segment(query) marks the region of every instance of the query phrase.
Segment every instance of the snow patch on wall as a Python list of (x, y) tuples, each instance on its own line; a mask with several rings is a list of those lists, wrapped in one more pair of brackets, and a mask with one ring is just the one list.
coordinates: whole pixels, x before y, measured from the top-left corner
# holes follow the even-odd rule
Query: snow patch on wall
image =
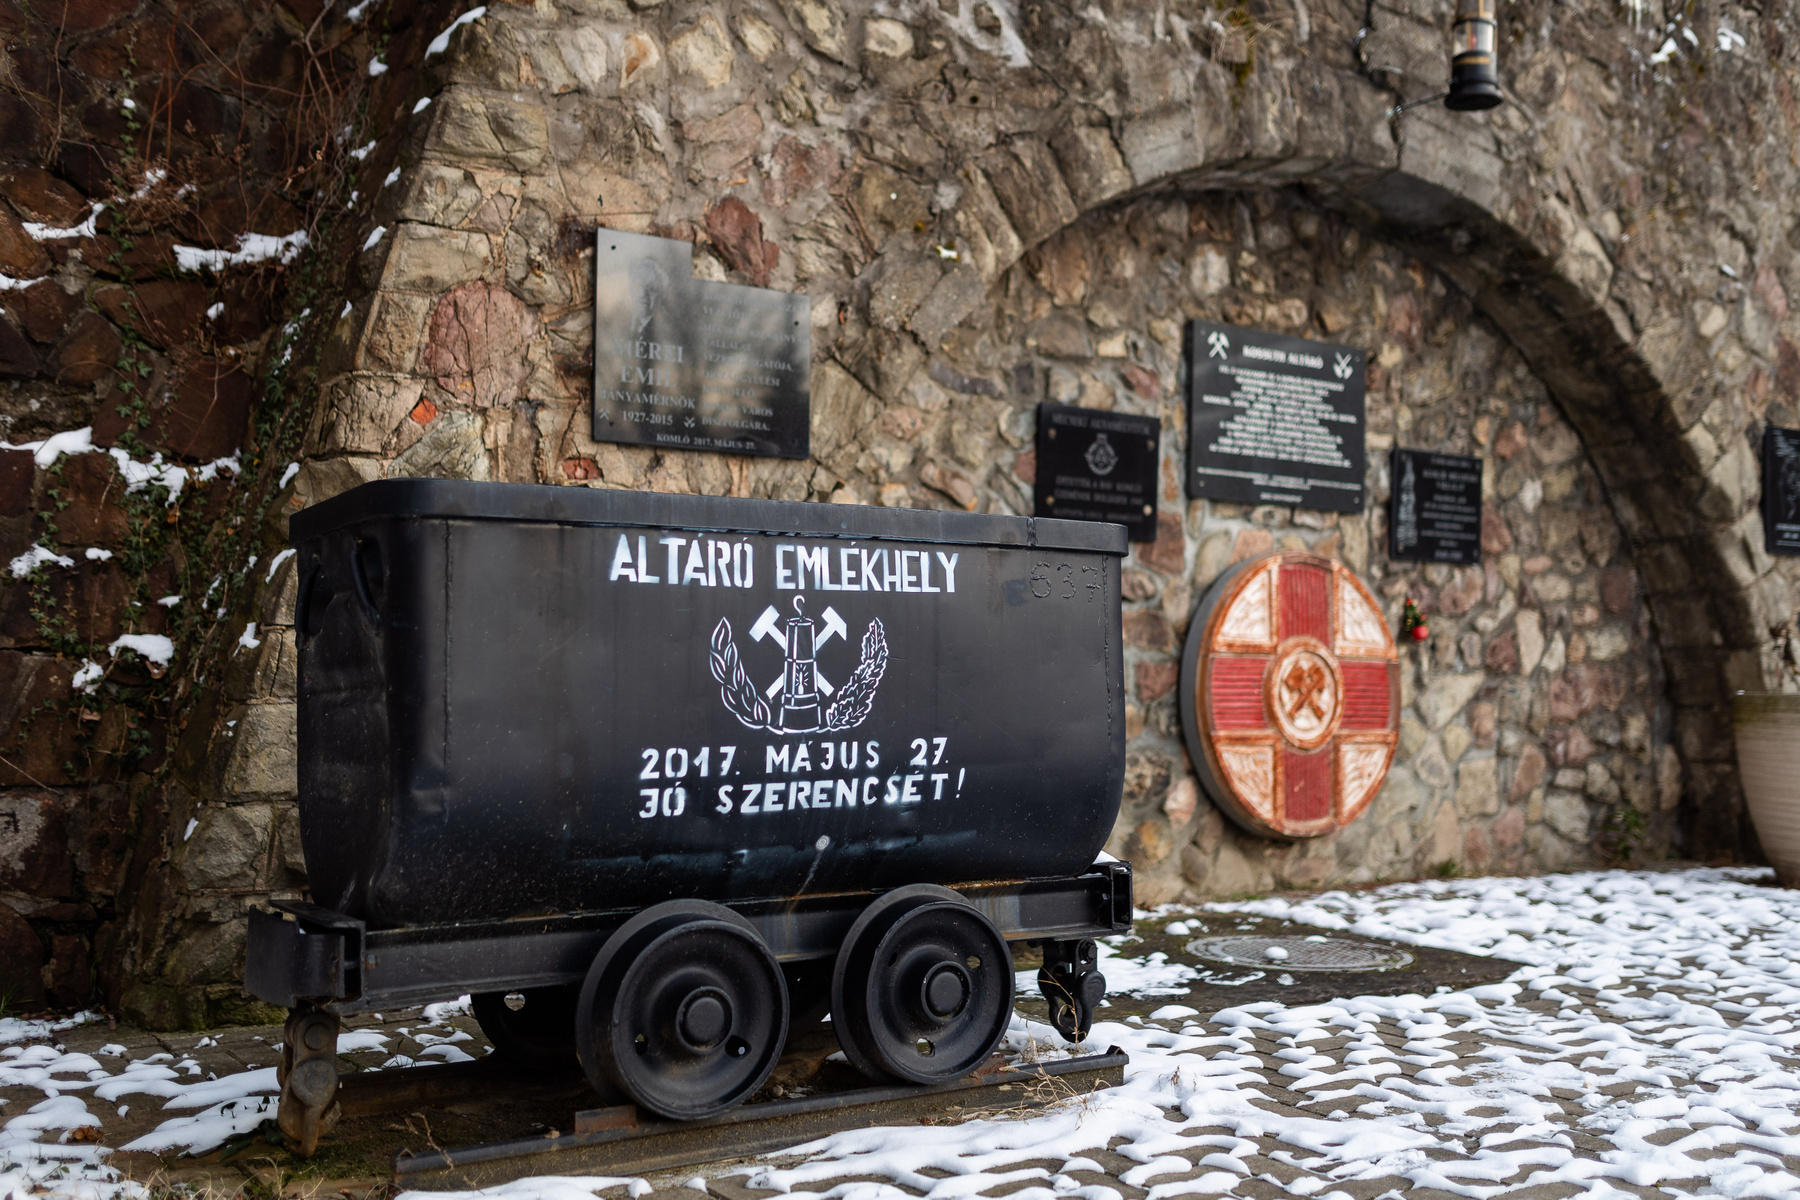
[(197, 271), (207, 268), (217, 273), (230, 266), (250, 265), (274, 260), (284, 264), (291, 262), (309, 243), (309, 237), (305, 230), (297, 230), (284, 236), (251, 233), (240, 236), (235, 250), (210, 250), (179, 245), (174, 247), (178, 268), (183, 271)]
[(131, 650), (158, 667), (166, 668), (172, 659), (175, 649), (172, 640), (166, 636), (153, 634), (124, 634), (108, 646), (109, 652), (115, 658), (121, 650)]
[(29, 550), (11, 560), (9, 570), (14, 578), (22, 578), (44, 565), (53, 563), (60, 566), (69, 567), (74, 566), (74, 560), (34, 544)]
[(91, 238), (96, 236), (96, 218), (104, 208), (104, 204), (96, 202), (92, 206), (88, 217), (82, 222), (70, 227), (57, 227), (31, 222), (22, 223), (24, 229), (33, 239), (41, 241), (68, 238)]
[(450, 38), (459, 27), (485, 17), (487, 10), (486, 6), (477, 6), (457, 18), (442, 32), (429, 43), (424, 54), (427, 58), (447, 51)]

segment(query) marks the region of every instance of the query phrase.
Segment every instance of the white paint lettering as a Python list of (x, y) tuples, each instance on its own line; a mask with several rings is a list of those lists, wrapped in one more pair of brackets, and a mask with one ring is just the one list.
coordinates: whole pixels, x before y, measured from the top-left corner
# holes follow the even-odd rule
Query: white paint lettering
[(705, 556), (701, 540), (695, 538), (690, 546), (681, 582), (685, 584), (692, 582), (704, 586), (709, 586), (707, 575)]
[(945, 591), (951, 594), (955, 593), (955, 569), (961, 554), (951, 554), (947, 556), (941, 551), (936, 555), (945, 572), (946, 582)]
[(637, 582), (637, 575), (632, 557), (627, 535), (621, 534), (614, 555), (608, 582), (624, 578), (632, 582)]
[(874, 569), (877, 561), (885, 557), (885, 550), (879, 549), (873, 551), (865, 549), (857, 551), (860, 557), (861, 573), (864, 590), (875, 591), (885, 591), (879, 573)]

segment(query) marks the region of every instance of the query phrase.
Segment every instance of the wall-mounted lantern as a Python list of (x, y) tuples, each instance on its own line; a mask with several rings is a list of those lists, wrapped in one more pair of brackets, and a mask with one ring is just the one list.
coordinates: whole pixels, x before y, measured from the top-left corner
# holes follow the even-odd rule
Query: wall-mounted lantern
[(1453, 53), (1450, 89), (1445, 98), (1446, 107), (1458, 111), (1476, 111), (1490, 109), (1500, 104), (1503, 98), (1497, 78), (1497, 33), (1496, 0), (1457, 0), (1453, 32)]

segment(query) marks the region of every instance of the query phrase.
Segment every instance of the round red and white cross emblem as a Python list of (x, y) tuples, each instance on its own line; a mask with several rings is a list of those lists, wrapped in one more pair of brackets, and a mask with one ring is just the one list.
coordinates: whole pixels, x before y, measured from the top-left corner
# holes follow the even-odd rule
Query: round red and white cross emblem
[(1399, 725), (1399, 678), (1396, 645), (1372, 596), (1356, 575), (1340, 564), (1310, 553), (1283, 551), (1241, 563), (1220, 577), (1201, 603), (1188, 632), (1181, 684), (1182, 717), (1189, 751), (1205, 789), (1227, 814), (1252, 832), (1286, 839), (1319, 836), (1343, 827), (1360, 815), (1380, 788), (1394, 753)]

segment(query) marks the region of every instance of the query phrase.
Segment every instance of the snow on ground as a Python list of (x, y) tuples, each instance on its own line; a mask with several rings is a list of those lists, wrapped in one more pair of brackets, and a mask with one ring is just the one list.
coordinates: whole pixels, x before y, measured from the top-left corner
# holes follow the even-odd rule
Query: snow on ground
[[(1025, 1120), (975, 1120), (956, 1127), (856, 1130), (803, 1145), (806, 1163), (747, 1171), (745, 1184), (795, 1195), (867, 1200), (913, 1195), (949, 1200), (1007, 1186), (1011, 1200), (1116, 1200), (1112, 1179), (1147, 1191), (1147, 1197), (1285, 1193), (1341, 1200), (1428, 1188), (1481, 1200), (1526, 1187), (1588, 1197), (1702, 1193), (1726, 1196), (1800, 1196), (1800, 894), (1754, 885), (1765, 872), (1700, 870), (1664, 874), (1626, 872), (1398, 885), (1365, 893), (1206, 906), (1213, 911), (1244, 911), (1528, 962), (1506, 983), (1429, 996), (1365, 997), (1306, 1007), (1253, 1004), (1168, 1027), (1102, 1022), (1079, 1053), (1117, 1044), (1132, 1053), (1125, 1086), (1066, 1101), (1057, 1112)], [(1018, 1018), (1009, 1037), (1013, 1049), (1055, 1041), (1046, 1027)], [(526, 1180), (508, 1198), (530, 1194)]]
[(40, 1040), (52, 1037), (55, 1033), (69, 1030), (85, 1024), (104, 1019), (98, 1014), (90, 1011), (77, 1014), (71, 1017), (54, 1020), (31, 1020), (0, 1016), (0, 1046), (27, 1041)]
[[(1765, 873), (1743, 869), (1418, 882), (1368, 891), (1206, 906), (1212, 911), (1251, 912), (1427, 945), (1500, 955), (1528, 964), (1503, 983), (1424, 996), (1350, 998), (1307, 1007), (1254, 1003), (1199, 1016), (1189, 1004), (1166, 1004), (1147, 1022), (1101, 1022), (1086, 1045), (1067, 1050), (1045, 1025), (1016, 1016), (1006, 1046), (1028, 1060), (1095, 1052), (1116, 1043), (1132, 1055), (1123, 1086), (1065, 1100), (1036, 1117), (976, 1119), (952, 1126), (861, 1129), (830, 1136), (734, 1172), (739, 1184), (811, 1200), (956, 1199), (1001, 1191), (1015, 1200), (1113, 1200), (1207, 1195), (1377, 1198), (1426, 1191), (1481, 1200), (1527, 1189), (1536, 1197), (1800, 1196), (1800, 894), (1758, 885)], [(29, 1044), (0, 1049), (0, 1078), (42, 1089), (45, 1102), (10, 1117), (0, 1135), (0, 1198), (64, 1172), (55, 1189), (92, 1200), (123, 1200), (138, 1193), (106, 1181), (96, 1147), (69, 1140), (91, 1118), (81, 1096), (157, 1095), (184, 1111), (135, 1144), (204, 1145), (247, 1120), (273, 1082), (267, 1069), (209, 1081), (185, 1079), (180, 1062), (119, 1062)], [(537, 1177), (478, 1193), (507, 1200), (570, 1200), (621, 1187), (633, 1197), (651, 1190), (642, 1179)], [(1155, 995), (1180, 991), (1182, 964), (1129, 954), (1111, 946), (1102, 967), (1118, 990)], [(1143, 920), (1166, 926), (1194, 910), (1166, 908)], [(386, 1052), (375, 1038), (355, 1050)], [(449, 1050), (454, 1037), (422, 1044)], [(440, 1022), (456, 1005), (424, 1016)], [(1189, 997), (1205, 1012), (1207, 991)]]

